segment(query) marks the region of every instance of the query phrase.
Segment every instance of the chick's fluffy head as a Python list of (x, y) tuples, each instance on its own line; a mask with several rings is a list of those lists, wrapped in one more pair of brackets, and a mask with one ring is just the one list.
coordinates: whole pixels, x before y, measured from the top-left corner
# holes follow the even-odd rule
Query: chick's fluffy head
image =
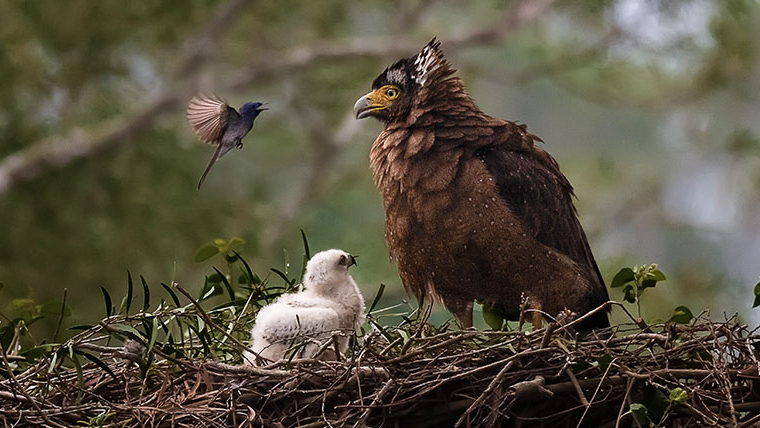
[(355, 258), (350, 254), (342, 250), (336, 249), (332, 249), (318, 253), (311, 258), (307, 264), (303, 280), (303, 283), (306, 290), (322, 294), (332, 294), (345, 288), (348, 292), (348, 287), (353, 288), (354, 283), (348, 272), (349, 267), (356, 264)]

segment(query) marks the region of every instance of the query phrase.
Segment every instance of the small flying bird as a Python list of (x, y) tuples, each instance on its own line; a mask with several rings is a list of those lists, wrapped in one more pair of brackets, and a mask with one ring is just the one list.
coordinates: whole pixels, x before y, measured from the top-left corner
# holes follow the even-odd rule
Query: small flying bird
[(247, 102), (240, 109), (240, 113), (215, 95), (211, 94), (201, 94), (193, 97), (190, 101), (187, 111), (187, 118), (196, 135), (205, 143), (218, 145), (198, 184), (199, 190), (207, 174), (217, 159), (223, 156), (234, 147), (242, 148), (242, 140), (252, 128), (256, 117), (263, 111), (269, 109), (260, 107), (264, 104), (257, 102)]
[[(252, 332), (253, 343), (251, 349), (260, 356), (273, 362), (283, 358), (292, 346), (303, 346), (297, 350), (299, 358), (316, 358), (331, 359), (337, 357), (331, 348), (320, 355), (316, 355), (326, 341), (338, 333), (337, 339), (338, 351), (342, 353), (346, 351), (350, 335), (363, 323), (365, 307), (364, 300), (355, 282), (348, 272), (349, 267), (356, 264), (355, 257), (341, 250), (333, 249), (315, 254), (307, 264), (303, 280), (303, 292), (282, 295), (273, 303), (262, 308), (257, 315)], [(257, 357), (250, 352), (245, 352), (243, 356), (244, 363), (253, 364)]]

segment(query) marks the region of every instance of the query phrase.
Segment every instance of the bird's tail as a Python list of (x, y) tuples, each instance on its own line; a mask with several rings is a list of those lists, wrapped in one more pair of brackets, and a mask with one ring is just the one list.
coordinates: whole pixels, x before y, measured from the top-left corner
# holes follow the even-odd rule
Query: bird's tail
[(202, 175), (199, 181), (198, 186), (198, 190), (200, 190), (202, 184), (207, 174), (210, 170), (216, 161), (222, 154), (226, 153), (229, 149), (222, 152), (223, 143), (222, 145), (221, 141), (217, 146), (217, 148), (214, 153)]

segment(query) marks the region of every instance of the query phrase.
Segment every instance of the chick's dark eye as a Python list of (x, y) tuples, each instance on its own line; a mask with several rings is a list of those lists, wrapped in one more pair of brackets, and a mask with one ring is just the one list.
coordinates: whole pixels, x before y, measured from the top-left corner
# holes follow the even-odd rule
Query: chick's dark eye
[(339, 264), (341, 265), (345, 265), (346, 263), (346, 259), (345, 255), (341, 255), (339, 260)]

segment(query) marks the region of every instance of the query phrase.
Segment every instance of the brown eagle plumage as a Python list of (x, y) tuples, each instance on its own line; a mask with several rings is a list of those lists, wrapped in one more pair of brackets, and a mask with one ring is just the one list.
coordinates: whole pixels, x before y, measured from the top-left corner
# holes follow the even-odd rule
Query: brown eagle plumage
[[(396, 261), (404, 287), (419, 299), (439, 300), (466, 326), (472, 325), (473, 301), (501, 306), (515, 320), (521, 304), (554, 317), (567, 309), (581, 315), (609, 300), (607, 291), (573, 204), (573, 189), (552, 156), (536, 144), (540, 139), (528, 132), (524, 125), (491, 117), (479, 110), (441, 51), (439, 42), (433, 39), (420, 53), (392, 64), (373, 82), (372, 91), (358, 100), (354, 108), (357, 119), (373, 116), (386, 124), (370, 150), (370, 163), (375, 183), (382, 194), (386, 215), (386, 238), (391, 258)], [(609, 326), (607, 315), (602, 310), (580, 327), (586, 329)]]

